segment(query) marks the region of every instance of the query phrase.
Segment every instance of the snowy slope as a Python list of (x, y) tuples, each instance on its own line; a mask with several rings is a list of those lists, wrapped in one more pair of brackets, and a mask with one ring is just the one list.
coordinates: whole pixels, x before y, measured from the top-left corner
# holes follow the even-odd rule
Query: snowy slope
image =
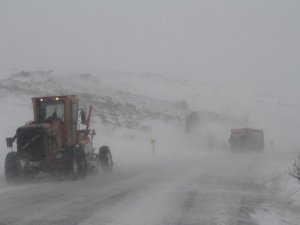
[(169, 101), (184, 102), (188, 107), (188, 113), (195, 111), (199, 114), (200, 120), (198, 132), (202, 137), (213, 135), (222, 142), (227, 142), (229, 131), (232, 127), (251, 127), (265, 129), (266, 144), (268, 148), (272, 140), (274, 147), (283, 151), (299, 149), (298, 138), (298, 131), (300, 127), (298, 116), (300, 112), (300, 103), (296, 96), (284, 95), (279, 92), (277, 95), (270, 94), (267, 90), (260, 91), (235, 87), (227, 87), (221, 82), (210, 83), (198, 77), (180, 78), (172, 78), (161, 75), (145, 73), (141, 74), (114, 72), (95, 72), (95, 75), (100, 79), (102, 83), (116, 90), (129, 91), (136, 94)]
[[(6, 129), (1, 131), (5, 137), (12, 135), (17, 127), (32, 119), (30, 97), (48, 95), (59, 95), (74, 94), (79, 95), (82, 107), (94, 106), (93, 121), (101, 140), (125, 139), (146, 142), (152, 137), (159, 139), (161, 143), (178, 146), (179, 142), (183, 147), (188, 142), (196, 148), (207, 145), (207, 140), (213, 139), (217, 147), (226, 148), (227, 142), (231, 128), (240, 127), (251, 127), (264, 129), (267, 148), (275, 148), (280, 151), (296, 150), (299, 145), (297, 140), (300, 123), (297, 117), (300, 112), (300, 105), (285, 98), (230, 88), (224, 87), (222, 83), (213, 84), (194, 78), (172, 78), (155, 74), (140, 74), (121, 72), (101, 72), (74, 74), (51, 71), (16, 72), (2, 70), (0, 80), (0, 98), (4, 105), (2, 112), (2, 124), (7, 124)], [(193, 121), (191, 127), (187, 127), (187, 119), (192, 115), (197, 115)], [(14, 112), (20, 111), (23, 115), (11, 114), (11, 107), (15, 107)], [(9, 119), (7, 115), (11, 115), (15, 119)], [(275, 145), (270, 146), (271, 140)], [(173, 138), (176, 134), (180, 138)]]

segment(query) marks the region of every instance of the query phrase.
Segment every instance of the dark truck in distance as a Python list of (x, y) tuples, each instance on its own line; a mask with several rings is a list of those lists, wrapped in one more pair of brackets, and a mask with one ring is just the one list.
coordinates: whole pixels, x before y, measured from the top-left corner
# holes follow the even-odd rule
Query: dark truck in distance
[[(89, 111), (83, 109), (79, 109), (79, 98), (74, 95), (68, 95), (66, 96), (58, 96), (38, 97), (32, 98), (34, 120), (18, 128), (14, 136), (6, 139), (7, 145), (12, 151), (7, 154), (5, 161), (5, 175), (7, 182), (20, 178), (31, 177), (40, 173), (66, 174), (75, 179), (82, 178), (89, 172), (97, 171), (101, 161), (106, 160), (100, 158), (103, 154), (100, 156), (95, 150), (93, 143), (93, 139), (96, 133), (93, 129), (90, 129), (90, 125), (92, 106), (90, 106)], [(16, 152), (12, 147), (16, 141)], [(111, 161), (106, 166), (112, 166), (112, 159)], [(109, 155), (111, 159), (110, 149), (108, 148)], [(80, 117), (81, 123), (79, 121)]]
[(246, 128), (241, 128), (237, 129), (232, 129), (231, 131), (231, 135), (229, 139), (229, 142), (231, 150), (253, 151), (262, 151), (264, 148), (264, 134), (263, 130), (258, 129)]

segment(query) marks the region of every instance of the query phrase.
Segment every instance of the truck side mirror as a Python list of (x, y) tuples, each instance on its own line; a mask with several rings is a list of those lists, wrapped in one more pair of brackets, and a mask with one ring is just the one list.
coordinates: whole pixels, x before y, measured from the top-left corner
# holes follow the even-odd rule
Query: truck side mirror
[(10, 138), (6, 138), (6, 143), (8, 148), (14, 147), (13, 146), (13, 140), (14, 142), (13, 138), (9, 137)]
[(86, 120), (86, 113), (83, 109), (80, 113), (81, 119), (81, 123), (85, 125), (86, 125), (87, 121)]

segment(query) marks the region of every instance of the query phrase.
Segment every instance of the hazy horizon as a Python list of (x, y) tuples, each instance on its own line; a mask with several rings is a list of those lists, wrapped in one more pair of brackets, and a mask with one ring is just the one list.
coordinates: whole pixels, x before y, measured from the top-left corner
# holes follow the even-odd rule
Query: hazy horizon
[(0, 25), (2, 31), (0, 37), (0, 67), (22, 70), (50, 70), (93, 71), (97, 70), (106, 71), (148, 72), (167, 75), (174, 77), (199, 77), (217, 83), (245, 88), (251, 88), (279, 94), (284, 93), (295, 97), (299, 96), (298, 85), (300, 81), (300, 47), (299, 43), (300, 35), (300, 17), (299, 12), (300, 2), (295, 0), (281, 1), (240, 1), (236, 0), (202, 1), (92, 1), (86, 2), (65, 0), (66, 1), (0, 1)]

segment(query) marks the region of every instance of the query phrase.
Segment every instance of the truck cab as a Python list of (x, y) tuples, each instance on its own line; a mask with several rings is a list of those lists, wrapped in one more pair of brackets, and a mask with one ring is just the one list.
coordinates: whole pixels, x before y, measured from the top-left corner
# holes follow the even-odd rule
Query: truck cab
[(62, 143), (68, 145), (77, 144), (77, 133), (78, 111), (78, 97), (72, 95), (70, 96), (62, 96), (42, 97), (32, 98), (33, 109), (34, 117), (34, 124), (44, 124), (44, 126), (50, 128), (51, 135), (56, 135), (58, 147), (62, 148)]

